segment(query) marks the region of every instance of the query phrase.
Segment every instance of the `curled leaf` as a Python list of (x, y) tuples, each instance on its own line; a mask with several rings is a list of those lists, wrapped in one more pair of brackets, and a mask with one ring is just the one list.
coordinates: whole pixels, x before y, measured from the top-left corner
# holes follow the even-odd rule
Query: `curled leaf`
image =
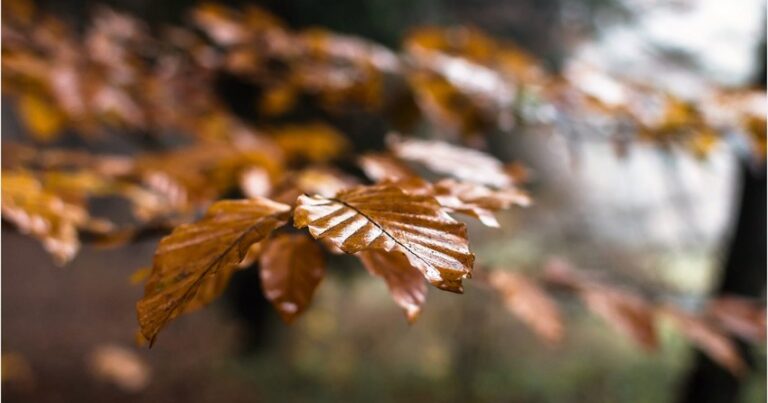
[(302, 234), (280, 234), (266, 242), (260, 261), (260, 274), (262, 287), (265, 296), (273, 305), (286, 323), (290, 323), (309, 306), (315, 290), (324, 276), (325, 272), (325, 264), (322, 251), (315, 241)]
[(264, 198), (245, 200), (225, 200), (213, 204), (202, 219), (194, 223), (179, 226), (169, 235), (162, 239), (155, 254), (151, 276), (145, 286), (144, 296), (137, 304), (138, 319), (143, 336), (152, 343), (163, 326), (181, 314), (198, 308), (208, 303), (222, 292), (234, 270), (245, 257), (251, 245), (261, 241), (274, 229), (285, 224), (289, 217), (290, 207)]
[(405, 255), (413, 266), (419, 269), (428, 281), (439, 288), (455, 292), (462, 292), (461, 280), (470, 276), (475, 256), (469, 251), (465, 225), (458, 222), (443, 212), (440, 205), (433, 197), (407, 194), (399, 188), (391, 185), (384, 184), (372, 186), (360, 186), (341, 192), (333, 198), (300, 196), (294, 214), (294, 223), (297, 228), (309, 227), (310, 232), (316, 239), (327, 239), (345, 252), (351, 254), (367, 250), (399, 251)]
[(435, 184), (433, 194), (441, 205), (453, 211), (475, 217), (488, 227), (496, 227), (500, 226), (493, 213), (493, 212), (510, 208), (512, 205), (525, 206), (530, 205), (530, 198), (525, 192), (513, 187), (495, 190), (474, 183), (460, 182), (450, 179), (445, 179)]
[(426, 299), (427, 288), (424, 279), (418, 270), (411, 265), (407, 257), (399, 252), (387, 252), (375, 250), (370, 250), (357, 253), (356, 255), (371, 274), (382, 278), (386, 282), (393, 300), (404, 309), (409, 322), (413, 323), (417, 318)]

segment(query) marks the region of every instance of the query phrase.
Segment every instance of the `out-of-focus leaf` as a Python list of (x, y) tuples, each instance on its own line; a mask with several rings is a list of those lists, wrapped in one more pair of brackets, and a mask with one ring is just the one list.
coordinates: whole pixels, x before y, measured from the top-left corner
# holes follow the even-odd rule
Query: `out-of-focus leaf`
[(163, 196), (161, 202), (168, 211), (185, 211), (208, 203), (237, 186), (240, 174), (257, 167), (263, 169), (271, 179), (283, 170), (280, 159), (256, 149), (251, 149), (250, 145), (241, 147), (220, 143), (204, 144), (183, 148), (167, 153), (147, 154), (140, 157), (137, 162), (138, 174), (149, 188), (157, 195)]
[(446, 179), (434, 184), (433, 194), (442, 206), (455, 212), (465, 214), (476, 218), (489, 227), (500, 227), (492, 212), (507, 209), (513, 205), (526, 206), (530, 205), (530, 198), (525, 192), (513, 187), (496, 190), (490, 189), (482, 185), (472, 183), (460, 182), (450, 179)]
[(765, 307), (760, 305), (757, 301), (737, 296), (722, 296), (711, 301), (707, 310), (708, 315), (720, 324), (725, 329), (731, 333), (744, 339), (756, 343), (760, 343), (765, 342), (766, 334), (766, 314)]
[(263, 197), (267, 197), (272, 189), (271, 181), (268, 173), (265, 169), (258, 167), (251, 167), (240, 174), (240, 187), (244, 195), (250, 198)]
[(34, 176), (23, 172), (13, 171), (2, 171), (2, 214), (3, 218), (15, 224), (21, 232), (28, 233), (40, 240), (47, 251), (52, 254), (58, 264), (62, 265), (73, 259), (80, 247), (77, 229), (88, 224), (89, 216), (85, 209), (79, 205), (67, 203), (55, 194), (48, 192)]
[(661, 308), (660, 311), (664, 316), (668, 317), (683, 335), (706, 354), (715, 362), (727, 369), (733, 374), (738, 376), (743, 375), (746, 366), (735, 343), (725, 334), (700, 317), (697, 317), (673, 307), (667, 306)]
[(423, 275), (416, 268), (412, 266), (407, 257), (402, 253), (395, 251), (388, 252), (376, 250), (370, 250), (357, 253), (356, 255), (371, 274), (382, 278), (386, 283), (394, 301), (404, 309), (408, 321), (412, 324), (416, 320), (426, 299), (427, 290)]
[(93, 376), (97, 378), (114, 384), (121, 389), (127, 392), (138, 392), (146, 388), (150, 380), (151, 371), (149, 367), (139, 355), (135, 352), (119, 345), (106, 344), (98, 346), (91, 352), (87, 358), (90, 371)]
[(61, 112), (49, 101), (42, 97), (28, 92), (19, 99), (19, 110), (22, 120), (32, 136), (38, 140), (45, 142), (51, 141), (64, 129), (65, 119)]
[(371, 153), (363, 155), (358, 158), (358, 163), (367, 176), (371, 179), (378, 182), (387, 180), (392, 181), (404, 180), (417, 176), (415, 172), (395, 157), (387, 154), (381, 153), (375, 154)]
[(293, 107), (297, 100), (297, 90), (291, 85), (284, 84), (282, 85), (276, 85), (266, 90), (258, 105), (260, 112), (268, 116), (278, 116), (287, 112)]
[(419, 71), (409, 75), (409, 83), (415, 94), (417, 104), (424, 115), (442, 131), (456, 135), (471, 136), (476, 136), (488, 126), (488, 120), (470, 97), (460, 91), (446, 79), (436, 74), (423, 71)]
[(399, 251), (405, 255), (413, 266), (419, 269), (428, 281), (439, 288), (455, 292), (463, 292), (461, 280), (470, 276), (475, 256), (469, 251), (465, 225), (456, 221), (441, 210), (441, 206), (433, 197), (408, 194), (393, 185), (358, 186), (344, 191), (332, 198), (300, 196), (294, 214), (294, 223), (297, 228), (309, 227), (310, 232), (315, 238), (327, 239), (347, 253), (352, 254), (367, 250)]
[[(33, 387), (35, 383), (35, 374), (27, 358), (18, 352), (14, 352), (4, 351), (0, 359), (1, 364), (0, 377), (3, 385), (9, 384), (13, 384), (24, 387)], [(4, 2), (2, 6), (6, 6)]]
[(630, 337), (641, 346), (648, 350), (655, 350), (658, 346), (655, 325), (655, 316), (654, 307), (638, 296), (634, 294), (603, 286), (587, 286), (581, 290), (580, 294), (590, 311), (601, 317), (619, 331)]
[(347, 175), (340, 171), (329, 167), (317, 166), (288, 174), (281, 183), (277, 185), (272, 194), (271, 198), (286, 204), (295, 204), (297, 198), (302, 194), (319, 195), (327, 197), (331, 197), (341, 191), (359, 184), (356, 179)]
[(521, 274), (498, 270), (492, 272), (489, 277), (489, 284), (500, 293), (504, 300), (506, 308), (528, 326), (540, 337), (548, 343), (556, 343), (562, 341), (563, 327), (561, 315), (557, 305), (549, 295), (534, 281), (525, 277)]
[(273, 134), (275, 140), (278, 145), (290, 159), (304, 159), (313, 162), (326, 162), (340, 156), (349, 146), (347, 139), (340, 133), (330, 126), (320, 123), (302, 125), (289, 125), (269, 131)]
[(272, 304), (286, 323), (291, 323), (295, 318), (306, 310), (310, 303), (315, 290), (325, 275), (325, 263), (322, 251), (316, 242), (302, 234), (280, 234), (267, 241), (260, 259), (260, 274), (262, 287), (265, 296)]
[(390, 136), (390, 147), (395, 154), (402, 159), (419, 162), (435, 172), (453, 176), (459, 179), (474, 183), (502, 188), (513, 185), (513, 178), (508, 175), (502, 163), (491, 156), (476, 150), (461, 147), (442, 142), (410, 139), (399, 139)]
[(129, 282), (133, 285), (137, 285), (143, 283), (147, 280), (150, 275), (152, 270), (151, 267), (141, 267), (132, 273), (129, 278)]
[(9, 142), (2, 145), (2, 153), (3, 167), (16, 168), (24, 167), (49, 171), (89, 171), (95, 174), (107, 177), (126, 176), (135, 170), (135, 164), (132, 158), (123, 156), (99, 154), (93, 154), (88, 152), (60, 149), (39, 149), (16, 143)]
[(232, 273), (244, 258), (251, 245), (260, 242), (276, 228), (285, 224), (289, 217), (290, 207), (264, 198), (245, 200), (226, 200), (213, 204), (202, 219), (194, 223), (179, 226), (169, 235), (162, 239), (155, 254), (152, 272), (145, 286), (144, 296), (137, 304), (138, 319), (143, 335), (152, 343), (163, 326), (181, 314), (205, 305), (220, 294)]

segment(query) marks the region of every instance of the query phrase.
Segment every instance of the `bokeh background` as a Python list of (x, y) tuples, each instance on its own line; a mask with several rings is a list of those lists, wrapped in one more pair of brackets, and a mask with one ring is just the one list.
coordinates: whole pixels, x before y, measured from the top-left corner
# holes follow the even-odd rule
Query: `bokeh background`
[[(547, 347), (505, 311), (499, 300), (469, 284), (463, 297), (431, 290), (419, 322), (409, 326), (391, 300), (383, 283), (367, 275), (352, 258), (335, 257), (309, 311), (292, 326), (285, 326), (262, 299), (253, 272), (238, 273), (225, 296), (208, 308), (173, 322), (151, 350), (135, 346), (135, 304), (143, 290), (128, 281), (133, 271), (150, 263), (157, 238), (111, 251), (88, 246), (65, 268), (56, 268), (37, 241), (19, 235), (4, 223), (2, 235), (2, 313), (3, 393), (8, 401), (61, 402), (81, 401), (144, 402), (362, 401), (611, 402), (671, 402), (683, 400), (698, 356), (672, 327), (661, 324), (661, 349), (654, 354), (644, 352), (572, 300), (563, 300), (567, 329), (563, 344)], [(637, 145), (627, 157), (619, 158), (610, 143), (580, 142), (576, 151), (561, 138), (523, 135), (497, 143), (492, 152), (503, 158), (524, 161), (534, 172), (534, 207), (500, 214), (501, 230), (470, 224), (471, 242), (481, 264), (530, 272), (555, 255), (598, 271), (606, 270), (645, 288), (678, 296), (682, 304), (694, 308), (708, 295), (723, 286), (725, 268), (747, 201), (751, 214), (743, 219), (765, 227), (765, 177), (724, 144), (703, 161), (683, 152), (662, 152), (650, 145)], [(319, 26), (366, 37), (395, 48), (411, 27), (429, 24), (470, 24), (515, 42), (544, 60), (552, 71), (581, 60), (687, 94), (713, 83), (728, 86), (760, 85), (765, 79), (765, 0), (376, 0), (356, 1), (277, 0), (257, 2), (295, 27)], [(85, 24), (94, 6), (106, 4), (152, 23), (181, 22), (191, 1), (93, 1), (43, 1), (43, 6), (75, 24)], [(765, 402), (765, 347), (750, 348), (756, 367), (742, 382), (738, 402)], [(21, 137), (23, 131), (11, 103), (2, 102), (2, 139)], [(759, 298), (765, 298), (765, 260), (748, 263), (763, 272), (748, 277)], [(121, 362), (129, 369), (121, 382), (104, 376), (103, 361)]]

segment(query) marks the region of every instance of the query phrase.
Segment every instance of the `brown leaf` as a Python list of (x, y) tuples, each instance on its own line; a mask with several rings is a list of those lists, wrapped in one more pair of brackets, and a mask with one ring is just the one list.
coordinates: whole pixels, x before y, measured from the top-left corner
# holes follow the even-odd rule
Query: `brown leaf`
[(78, 236), (78, 227), (84, 227), (89, 223), (89, 217), (87, 212), (80, 204), (71, 204), (65, 201), (57, 195), (46, 190), (35, 177), (28, 173), (16, 171), (2, 171), (2, 213), (3, 219), (10, 221), (22, 232), (30, 234), (42, 242), (46, 250), (51, 253), (58, 264), (62, 265), (70, 261), (76, 254), (80, 247)]
[(375, 250), (370, 250), (357, 253), (356, 255), (361, 261), (366, 269), (373, 275), (383, 278), (387, 285), (394, 301), (404, 309), (409, 322), (413, 323), (417, 318), (426, 299), (427, 288), (423, 276), (416, 268), (411, 265), (407, 257), (399, 252), (387, 252)]
[(143, 336), (152, 343), (163, 326), (181, 314), (205, 305), (220, 294), (232, 273), (244, 258), (252, 244), (262, 241), (274, 229), (285, 224), (289, 217), (290, 207), (264, 198), (244, 200), (225, 200), (213, 204), (202, 219), (194, 223), (179, 226), (169, 235), (162, 239), (155, 254), (152, 272), (146, 285), (144, 297), (137, 303), (137, 313)]
[(563, 331), (563, 326), (560, 312), (555, 302), (536, 282), (517, 273), (496, 270), (490, 274), (489, 280), (490, 285), (500, 293), (504, 300), (506, 308), (545, 341), (551, 343), (556, 343), (562, 341)]
[(404, 159), (421, 163), (436, 172), (453, 176), (459, 179), (474, 183), (501, 188), (508, 187), (514, 184), (513, 179), (506, 171), (504, 165), (494, 157), (476, 150), (461, 147), (442, 142), (411, 139), (399, 139), (395, 137), (390, 137), (390, 147), (397, 156)]
[(218, 143), (202, 143), (192, 146), (180, 148), (169, 152), (142, 155), (137, 161), (137, 173), (151, 190), (163, 197), (166, 210), (181, 211), (201, 205), (205, 205), (238, 185), (239, 174), (257, 167), (263, 169), (270, 178), (282, 170), (280, 156), (266, 154), (272, 151), (268, 148), (258, 149), (258, 145), (237, 145)]
[(727, 335), (723, 333), (703, 319), (682, 311), (676, 308), (667, 306), (662, 308), (661, 312), (673, 322), (680, 331), (687, 339), (698, 347), (714, 361), (728, 370), (735, 375), (739, 376), (743, 374), (746, 368), (745, 364), (735, 344)]
[(331, 197), (343, 190), (359, 184), (356, 179), (330, 167), (317, 166), (312, 167), (288, 174), (275, 188), (272, 193), (271, 198), (280, 202), (293, 205), (298, 197), (302, 194), (316, 195), (315, 194), (327, 197)]
[(646, 301), (637, 295), (604, 286), (593, 285), (583, 288), (580, 294), (590, 311), (601, 317), (619, 331), (630, 337), (641, 346), (648, 350), (655, 350), (658, 346), (655, 324), (654, 308)]
[(150, 380), (151, 371), (149, 367), (139, 355), (134, 351), (118, 345), (108, 344), (104, 344), (96, 347), (88, 356), (88, 363), (91, 374), (95, 377), (114, 384), (126, 392), (138, 392), (146, 388)]
[(766, 335), (766, 315), (765, 308), (755, 301), (747, 298), (736, 296), (722, 296), (710, 302), (707, 312), (714, 319), (725, 329), (731, 333), (744, 339), (756, 343), (761, 343), (765, 341)]
[(476, 218), (489, 227), (500, 227), (492, 212), (507, 209), (513, 205), (524, 206), (530, 205), (530, 198), (525, 192), (513, 187), (498, 190), (494, 190), (478, 184), (457, 181), (450, 179), (445, 179), (435, 184), (433, 194), (441, 205), (455, 212), (465, 214)]
[(314, 123), (303, 125), (288, 125), (271, 131), (277, 144), (285, 153), (290, 159), (304, 159), (313, 162), (325, 162), (334, 159), (343, 153), (349, 146), (347, 139), (340, 133), (332, 127), (322, 123)]
[(441, 206), (433, 197), (408, 194), (395, 186), (385, 185), (361, 186), (341, 192), (334, 198), (300, 196), (294, 214), (294, 223), (297, 228), (309, 227), (311, 234), (316, 238), (328, 239), (347, 253), (352, 254), (366, 250), (400, 251), (405, 254), (412, 265), (420, 270), (428, 281), (439, 288), (455, 292), (462, 292), (461, 280), (470, 276), (475, 256), (469, 251), (465, 225), (456, 221), (441, 210)]
[(589, 310), (603, 319), (620, 332), (630, 337), (641, 346), (648, 350), (656, 350), (658, 343), (655, 327), (655, 307), (640, 296), (625, 290), (608, 285), (573, 267), (567, 262), (553, 257), (545, 266), (544, 273), (544, 279), (551, 284), (566, 288), (576, 292), (584, 302)]
[(267, 241), (260, 259), (260, 272), (262, 287), (265, 296), (273, 305), (286, 323), (290, 323), (308, 307), (310, 303), (315, 290), (325, 275), (325, 263), (322, 251), (316, 242), (302, 234), (280, 234)]
[(412, 170), (401, 161), (390, 155), (382, 153), (370, 153), (358, 157), (358, 163), (367, 176), (371, 179), (378, 182), (387, 180), (394, 181), (403, 180), (418, 176)]

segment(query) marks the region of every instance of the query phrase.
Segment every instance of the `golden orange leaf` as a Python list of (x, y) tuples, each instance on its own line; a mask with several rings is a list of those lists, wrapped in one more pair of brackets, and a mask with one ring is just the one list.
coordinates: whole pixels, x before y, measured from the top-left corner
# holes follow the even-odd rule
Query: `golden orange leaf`
[(399, 251), (405, 255), (413, 266), (419, 269), (428, 281), (439, 288), (455, 292), (463, 292), (461, 280), (470, 276), (475, 256), (469, 251), (465, 225), (456, 221), (445, 213), (434, 197), (408, 194), (399, 188), (391, 185), (384, 184), (372, 186), (360, 186), (341, 192), (333, 198), (300, 196), (294, 214), (294, 225), (298, 228), (309, 227), (310, 233), (316, 238), (329, 240), (345, 252), (351, 254), (367, 250)]
[(62, 265), (73, 259), (80, 247), (78, 236), (78, 228), (89, 224), (89, 216), (87, 212), (81, 205), (68, 203), (57, 195), (46, 190), (37, 178), (28, 173), (17, 171), (2, 171), (2, 213), (3, 219), (10, 221), (23, 233), (28, 233), (42, 242), (45, 249), (52, 254), (58, 264)]
[(64, 127), (64, 117), (54, 104), (42, 97), (32, 94), (26, 94), (20, 98), (18, 107), (22, 120), (32, 136), (38, 140), (47, 142), (54, 139)]
[(285, 153), (289, 159), (304, 159), (313, 162), (325, 162), (335, 158), (342, 154), (349, 146), (347, 139), (333, 127), (322, 123), (313, 123), (304, 125), (288, 125), (271, 131), (277, 144)]
[(395, 302), (403, 308), (409, 322), (413, 323), (417, 318), (426, 299), (427, 288), (423, 276), (409, 261), (405, 255), (397, 251), (387, 252), (376, 250), (370, 250), (357, 253), (356, 255), (370, 273), (384, 279)]
[(308, 307), (310, 303), (315, 290), (325, 275), (325, 263), (322, 251), (316, 242), (302, 234), (280, 234), (267, 241), (260, 259), (260, 270), (261, 284), (265, 296), (273, 305), (286, 323), (290, 323)]
[(144, 296), (137, 304), (138, 319), (143, 336), (152, 343), (163, 326), (181, 314), (205, 305), (222, 292), (233, 272), (244, 258), (252, 245), (263, 240), (274, 229), (285, 224), (289, 217), (290, 207), (264, 198), (245, 200), (225, 200), (213, 204), (202, 219), (194, 223), (179, 226), (169, 235), (162, 239), (156, 251), (151, 274), (145, 286)]
[(557, 305), (549, 295), (534, 281), (525, 277), (521, 274), (497, 270), (491, 273), (489, 280), (490, 285), (500, 293), (504, 300), (506, 308), (528, 326), (540, 337), (545, 341), (551, 343), (556, 343), (562, 340), (563, 332), (563, 327), (561, 315)]

